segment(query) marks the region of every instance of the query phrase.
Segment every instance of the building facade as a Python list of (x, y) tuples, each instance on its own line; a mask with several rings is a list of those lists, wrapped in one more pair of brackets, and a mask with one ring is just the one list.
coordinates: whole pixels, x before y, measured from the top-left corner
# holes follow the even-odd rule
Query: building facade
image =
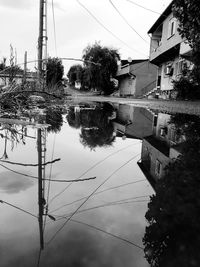
[(173, 84), (173, 80), (178, 80), (182, 72), (186, 68), (191, 68), (194, 66), (190, 60), (191, 54), (191, 49), (187, 42), (180, 35), (178, 31), (178, 23), (177, 19), (173, 16), (172, 7), (172, 2), (166, 9), (163, 13), (153, 25), (148, 32), (151, 38), (150, 49), (150, 62), (158, 66), (158, 69), (156, 87), (160, 97), (168, 99), (169, 98), (174, 97)]
[(146, 93), (152, 90), (156, 87), (157, 66), (154, 65), (150, 63), (148, 59), (144, 59), (146, 60), (133, 60), (129, 63), (128, 61), (123, 60), (119, 69), (116, 77), (119, 81), (118, 85), (119, 91), (119, 95), (124, 97), (129, 96), (131, 96), (137, 98), (143, 97), (145, 93)]

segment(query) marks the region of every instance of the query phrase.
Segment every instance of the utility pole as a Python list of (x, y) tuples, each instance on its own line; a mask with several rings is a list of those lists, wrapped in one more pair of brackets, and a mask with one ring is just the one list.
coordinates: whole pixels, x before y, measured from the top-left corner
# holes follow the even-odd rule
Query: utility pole
[[(43, 134), (43, 130), (39, 128), (37, 131), (37, 138), (38, 160), (38, 196), (39, 214), (38, 218), (39, 222), (40, 242), (40, 250), (44, 249), (44, 229), (43, 220), (45, 200), (44, 197), (44, 188), (45, 164), (44, 166), (46, 149), (44, 146), (46, 145), (45, 142)], [(39, 26), (38, 49), (38, 77), (39, 85), (42, 90), (44, 90), (45, 86), (46, 67), (47, 57), (47, 0), (40, 0), (39, 13)]]
[(42, 81), (43, 87), (43, 91), (44, 89), (44, 79), (46, 75), (46, 69), (47, 51), (47, 38), (48, 40), (47, 33), (47, 0), (40, 0), (39, 13), (39, 28), (38, 47), (38, 75), (39, 83), (41, 83)]

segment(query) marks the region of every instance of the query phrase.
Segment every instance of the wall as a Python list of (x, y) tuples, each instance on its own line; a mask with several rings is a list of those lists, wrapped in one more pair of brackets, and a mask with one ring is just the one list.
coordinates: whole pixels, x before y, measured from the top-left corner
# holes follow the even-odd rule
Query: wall
[[(144, 162), (148, 155), (149, 153), (150, 157), (150, 169), (149, 171), (152, 177), (156, 180), (162, 178), (165, 172), (164, 168), (168, 165), (171, 160), (170, 158), (166, 156), (154, 147), (144, 139), (143, 141), (142, 148), (142, 153), (141, 158), (143, 163)], [(158, 177), (155, 172), (156, 166), (156, 160), (160, 161), (162, 165), (161, 175), (162, 176)]]
[(143, 95), (143, 90), (146, 88), (144, 87), (148, 87), (149, 92), (150, 91), (156, 87), (156, 84), (157, 68), (158, 67), (152, 64), (147, 61), (140, 63), (131, 66), (131, 72), (135, 74), (137, 78), (136, 77), (136, 82), (135, 97), (138, 97)]
[(157, 57), (166, 51), (178, 44), (182, 42), (183, 40), (179, 34), (177, 30), (178, 25), (178, 21), (176, 19), (175, 26), (175, 31), (173, 35), (169, 37), (168, 33), (169, 29), (170, 22), (173, 18), (173, 14), (171, 13), (163, 22), (162, 35), (161, 40), (158, 47), (155, 47), (155, 42), (153, 41), (154, 37), (154, 32), (152, 35), (150, 49), (150, 61), (154, 60)]
[(156, 87), (157, 66), (156, 66), (146, 61), (135, 64), (129, 66), (131, 67), (125, 69), (130, 72), (130, 75), (126, 74), (126, 77), (125, 75), (121, 75), (117, 77), (119, 80), (119, 85), (120, 95), (123, 96), (128, 96), (139, 97), (143, 95), (144, 93), (145, 88), (147, 87), (149, 91)]

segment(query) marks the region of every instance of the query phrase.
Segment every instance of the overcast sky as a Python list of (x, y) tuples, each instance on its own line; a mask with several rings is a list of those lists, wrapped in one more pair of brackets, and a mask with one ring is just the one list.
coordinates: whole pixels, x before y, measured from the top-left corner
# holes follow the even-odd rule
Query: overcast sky
[[(54, 0), (55, 27), (56, 29), (56, 43), (55, 40), (53, 23), (52, 0), (47, 0), (48, 4), (48, 52), (49, 56), (81, 58), (83, 49), (89, 44), (93, 44), (96, 41), (100, 41), (102, 45), (118, 49), (122, 59), (126, 59), (130, 57), (134, 59), (144, 58), (148, 58), (149, 50), (149, 39), (147, 32), (152, 25), (167, 6), (172, 0), (101, 0)], [(9, 64), (10, 43), (17, 52), (17, 63), (23, 62), (24, 52), (28, 51), (28, 60), (33, 60), (37, 59), (37, 45), (39, 22), (39, 0), (0, 0), (0, 21), (1, 28), (0, 59), (6, 57)], [(65, 68), (65, 74), (71, 65), (76, 63), (72, 61), (63, 61)], [(127, 20), (127, 24), (120, 16), (117, 10)], [(140, 5), (157, 13), (152, 12), (134, 4)], [(101, 25), (93, 18), (95, 17), (102, 25)], [(106, 32), (105, 28), (109, 29)]]

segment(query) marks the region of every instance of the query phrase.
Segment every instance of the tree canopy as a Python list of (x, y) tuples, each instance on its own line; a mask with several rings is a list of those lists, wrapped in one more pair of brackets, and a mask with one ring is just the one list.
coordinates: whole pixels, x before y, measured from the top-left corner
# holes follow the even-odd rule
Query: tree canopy
[(51, 58), (49, 57), (47, 61), (47, 85), (50, 86), (59, 85), (61, 82), (63, 78), (64, 71), (64, 67), (63, 67), (61, 59), (57, 58), (58, 57)]
[(73, 85), (74, 85), (76, 81), (78, 81), (82, 82), (83, 70), (83, 69), (82, 65), (79, 64), (71, 66), (67, 74), (67, 76), (69, 79), (70, 84)]
[(105, 94), (109, 94), (113, 92), (114, 88), (114, 85), (111, 79), (114, 75), (115, 76), (118, 68), (118, 64), (117, 63), (120, 58), (119, 54), (116, 49), (113, 49), (101, 46), (100, 44), (96, 42), (93, 46), (89, 45), (84, 49), (83, 54), (84, 66), (85, 68), (84, 79), (87, 83), (90, 89), (95, 89), (103, 91)]

